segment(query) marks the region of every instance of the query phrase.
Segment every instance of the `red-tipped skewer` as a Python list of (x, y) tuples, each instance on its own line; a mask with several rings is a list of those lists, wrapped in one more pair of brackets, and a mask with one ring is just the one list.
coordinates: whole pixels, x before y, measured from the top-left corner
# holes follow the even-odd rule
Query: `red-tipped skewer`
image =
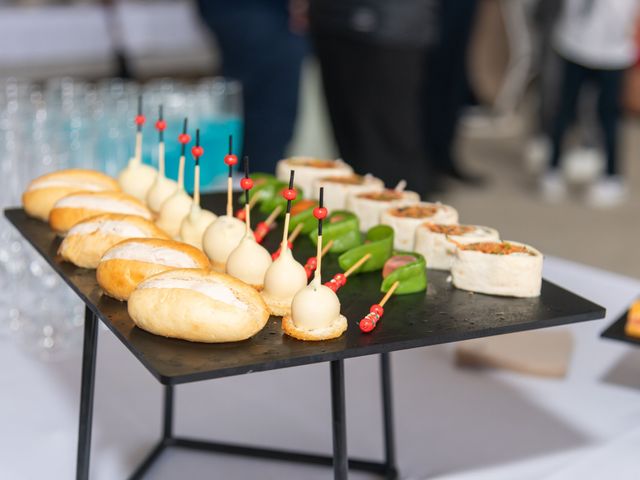
[(359, 325), (360, 330), (365, 333), (369, 333), (374, 329), (384, 313), (384, 306), (399, 285), (399, 281), (395, 281), (378, 304), (372, 305), (368, 314), (360, 320)]

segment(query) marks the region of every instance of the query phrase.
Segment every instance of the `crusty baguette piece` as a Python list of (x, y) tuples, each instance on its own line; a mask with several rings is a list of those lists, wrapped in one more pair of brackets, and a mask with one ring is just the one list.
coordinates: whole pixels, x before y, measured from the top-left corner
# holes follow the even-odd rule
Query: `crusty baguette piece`
[(228, 275), (208, 270), (172, 270), (154, 276), (144, 281), (134, 290), (129, 299), (128, 310), (133, 321), (140, 328), (154, 334), (196, 342), (215, 343), (241, 341), (253, 336), (265, 326), (269, 318), (268, 309), (258, 292), (244, 283)]
[(151, 221), (152, 215), (148, 208), (141, 202), (133, 197), (121, 192), (77, 192), (63, 197), (56, 202), (49, 216), (49, 225), (56, 232), (63, 234), (76, 224), (84, 220), (97, 215), (107, 213), (116, 213), (140, 216)]
[(169, 239), (169, 236), (152, 222), (141, 217), (133, 215), (115, 214), (102, 214), (85, 220), (74, 225), (69, 231), (59, 247), (58, 252), (64, 260), (84, 268), (96, 268), (102, 256), (109, 248), (122, 241), (132, 238), (152, 238)]
[(48, 222), (50, 212), (57, 201), (61, 198), (72, 193), (83, 191), (120, 191), (116, 180), (98, 171), (86, 169), (65, 169), (46, 174), (32, 180), (22, 196), (22, 203), (25, 210), (28, 215)]
[(149, 238), (137, 238), (123, 241), (106, 251), (99, 262), (96, 273), (97, 282), (107, 295), (120, 300), (125, 301), (140, 282), (151, 276), (168, 270), (179, 269), (209, 269), (209, 260), (203, 252), (192, 246), (178, 241)]

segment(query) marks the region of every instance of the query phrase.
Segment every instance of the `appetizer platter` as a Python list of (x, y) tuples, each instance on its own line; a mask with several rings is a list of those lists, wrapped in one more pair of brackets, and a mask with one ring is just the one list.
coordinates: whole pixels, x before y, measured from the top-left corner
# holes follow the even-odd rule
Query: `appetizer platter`
[[(245, 155), (240, 166), (231, 136), (224, 159), (208, 159), (197, 128), (192, 142), (186, 117), (177, 140), (181, 145), (177, 181), (170, 180), (165, 173), (165, 140), (166, 122), (160, 105), (155, 126), (158, 136), (158, 169), (143, 162), (142, 145), (145, 121), (141, 96), (133, 124), (136, 128), (134, 155), (116, 180), (96, 171), (77, 169), (54, 172), (33, 180), (23, 194), (23, 208), (4, 210), (7, 218), (86, 304), (85, 315), (77, 467), (77, 478), (88, 479), (98, 320), (102, 321), (150, 372), (165, 386), (163, 437), (131, 477), (140, 479), (163, 450), (172, 446), (333, 466), (335, 479), (346, 479), (349, 467), (396, 478), (391, 397), (390, 352), (405, 349), (596, 319), (604, 316), (604, 308), (542, 279), (543, 254), (527, 244), (502, 240), (494, 228), (459, 224), (459, 213), (453, 206), (424, 202), (402, 182), (392, 188), (371, 175), (355, 172), (345, 161), (296, 157), (280, 160), (274, 173), (250, 171), (250, 159)], [(333, 456), (224, 444), (173, 436), (173, 386), (177, 384), (321, 362), (330, 362), (333, 445)], [(385, 451), (385, 461), (354, 460), (347, 458), (344, 359), (379, 353)], [(200, 162), (223, 161), (228, 168), (226, 193), (200, 195)], [(189, 152), (194, 170), (193, 198), (188, 194), (183, 181)]]
[[(86, 303), (89, 309), (101, 319), (151, 372), (163, 383), (173, 384), (378, 353), (601, 318), (604, 314), (603, 308), (552, 283), (541, 279), (539, 296), (516, 298), (475, 293), (456, 288), (450, 278), (452, 272), (424, 269), (424, 257), (418, 252), (394, 255), (391, 226), (379, 225), (363, 234), (360, 245), (332, 254), (332, 242), (325, 237), (320, 255), (322, 282), (329, 283), (364, 257), (370, 255), (337, 291), (341, 315), (346, 318), (347, 328), (338, 338), (319, 341), (302, 341), (288, 335), (282, 329), (282, 316), (287, 314), (287, 301), (280, 303), (280, 309), (269, 297), (289, 298), (295, 289), (307, 287), (302, 271), (310, 281), (316, 272), (319, 243), (310, 239), (311, 232), (299, 235), (290, 249), (284, 232), (294, 230), (291, 221), (285, 231), (284, 219), (278, 219), (279, 228), (274, 228), (261, 243), (268, 252), (276, 252), (286, 245), (285, 253), (267, 268), (264, 289), (260, 292), (267, 310), (279, 316), (272, 315), (260, 330), (245, 340), (232, 343), (199, 343), (153, 334), (136, 326), (125, 303), (105, 295), (97, 282), (95, 270), (80, 267), (64, 260), (58, 249), (66, 241), (39, 219), (28, 216), (23, 209), (6, 210), (6, 216)], [(402, 278), (384, 305), (384, 315), (373, 329), (366, 334), (360, 323), (374, 305), (380, 305), (384, 293), (389, 291), (398, 278)], [(228, 193), (202, 195), (199, 200), (203, 209), (213, 212), (228, 212)], [(250, 216), (253, 226), (265, 220), (268, 216), (255, 207)], [(402, 265), (383, 278), (382, 268), (391, 260)], [(247, 224), (238, 220), (239, 239), (246, 238)], [(295, 286), (287, 291), (281, 280), (283, 274)], [(416, 290), (417, 285), (418, 292), (401, 294), (400, 287)], [(318, 219), (311, 214), (311, 224), (317, 225)], [(425, 278), (415, 276), (416, 271), (425, 273)], [(325, 218), (324, 237), (329, 222)], [(278, 272), (280, 264), (285, 273)], [(426, 281), (426, 291), (421, 285)]]
[(640, 299), (637, 299), (630, 307), (627, 311), (626, 311), (601, 334), (601, 337), (624, 342), (640, 346)]

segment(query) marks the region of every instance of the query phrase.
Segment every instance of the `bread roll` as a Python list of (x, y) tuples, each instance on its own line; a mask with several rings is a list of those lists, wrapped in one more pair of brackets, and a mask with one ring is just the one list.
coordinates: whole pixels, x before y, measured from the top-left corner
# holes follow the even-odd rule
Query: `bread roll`
[(116, 213), (139, 216), (150, 220), (152, 216), (150, 212), (144, 204), (131, 196), (121, 192), (78, 192), (64, 197), (57, 201), (50, 213), (49, 218), (50, 227), (58, 233), (65, 233), (76, 224), (93, 216), (106, 213)]
[(458, 221), (458, 213), (453, 207), (439, 203), (422, 202), (418, 203), (404, 204), (393, 206), (381, 213), (380, 219), (380, 223), (391, 226), (394, 230), (394, 247), (399, 250), (410, 251), (414, 250), (416, 228), (426, 221), (447, 225), (456, 224)]
[(168, 235), (157, 227), (150, 221), (138, 216), (118, 214), (101, 214), (78, 223), (70, 229), (59, 247), (58, 253), (67, 261), (84, 268), (96, 268), (103, 254), (110, 248), (121, 241), (131, 238), (151, 238), (170, 239)]
[(459, 244), (451, 271), (454, 286), (463, 290), (494, 295), (518, 297), (536, 297), (540, 295), (542, 278), (543, 256), (539, 251), (530, 246), (516, 242), (504, 241), (482, 242), (463, 245)]
[(418, 226), (416, 230), (415, 243), (415, 251), (421, 254), (426, 258), (428, 268), (442, 270), (450, 270), (456, 255), (457, 248), (456, 244), (464, 244), (485, 241), (490, 241), (499, 240), (499, 234), (495, 229), (483, 226), (469, 225), (446, 225), (427, 222)]
[(365, 192), (384, 191), (384, 183), (380, 179), (370, 175), (361, 176), (356, 174), (345, 176), (328, 176), (317, 179), (314, 183), (313, 192), (318, 192), (320, 187), (324, 187), (324, 205), (329, 211), (338, 210), (343, 210), (347, 208), (347, 199), (350, 194), (355, 194)]
[(209, 269), (209, 262), (204, 253), (192, 246), (172, 240), (152, 239), (130, 239), (119, 243), (105, 252), (98, 265), (96, 275), (98, 283), (107, 295), (120, 300), (127, 300), (131, 292), (140, 282), (153, 275), (167, 270), (178, 269)]
[(22, 197), (23, 207), (28, 215), (48, 222), (50, 212), (57, 201), (63, 197), (72, 193), (84, 191), (118, 191), (119, 187), (117, 182), (110, 177), (98, 171), (83, 169), (66, 169), (43, 175), (33, 180), (27, 188)]
[(310, 157), (292, 157), (279, 161), (276, 166), (276, 177), (283, 182), (289, 182), (290, 170), (295, 170), (295, 182), (303, 191), (305, 198), (317, 198), (318, 192), (313, 190), (315, 181), (320, 178), (330, 176), (347, 176), (353, 173), (352, 168), (347, 164), (341, 160), (330, 160), (318, 159)]
[(154, 334), (196, 342), (215, 343), (241, 341), (253, 336), (265, 326), (269, 317), (269, 312), (259, 294), (249, 286), (227, 275), (207, 270), (173, 270), (153, 276), (141, 283), (131, 295), (128, 304), (129, 315), (138, 327)]
[(361, 230), (365, 232), (380, 223), (380, 219), (381, 213), (397, 204), (408, 204), (420, 202), (420, 197), (418, 193), (410, 191), (399, 191), (391, 189), (379, 190), (363, 192), (350, 192), (347, 196), (347, 210), (351, 211), (357, 214), (359, 218)]

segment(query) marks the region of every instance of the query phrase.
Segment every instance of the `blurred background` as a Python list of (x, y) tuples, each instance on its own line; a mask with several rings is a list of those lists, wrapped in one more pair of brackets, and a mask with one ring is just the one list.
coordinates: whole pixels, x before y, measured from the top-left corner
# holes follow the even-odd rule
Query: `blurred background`
[[(640, 279), (640, 161), (640, 130), (639, 1), (629, 0), (317, 0), (84, 1), (0, 0), (0, 206), (17, 206), (28, 180), (48, 171), (75, 166), (97, 168), (115, 176), (132, 155), (136, 98), (144, 95), (145, 131), (144, 162), (155, 164), (157, 135), (152, 127), (161, 103), (168, 123), (167, 159), (169, 176), (176, 177), (179, 127), (188, 115), (190, 128), (201, 128), (205, 153), (203, 164), (205, 191), (219, 187), (227, 136), (233, 133), (237, 149), (251, 156), (254, 170), (273, 171), (276, 160), (292, 154), (344, 159), (360, 173), (374, 173), (392, 186), (401, 178), (427, 199), (440, 200), (458, 208), (462, 222), (496, 227), (504, 238), (526, 242), (548, 254)], [(41, 356), (52, 359), (78, 349), (84, 309), (2, 218), (0, 222), (0, 335), (10, 336)], [(187, 169), (186, 186), (192, 183), (191, 171)]]

